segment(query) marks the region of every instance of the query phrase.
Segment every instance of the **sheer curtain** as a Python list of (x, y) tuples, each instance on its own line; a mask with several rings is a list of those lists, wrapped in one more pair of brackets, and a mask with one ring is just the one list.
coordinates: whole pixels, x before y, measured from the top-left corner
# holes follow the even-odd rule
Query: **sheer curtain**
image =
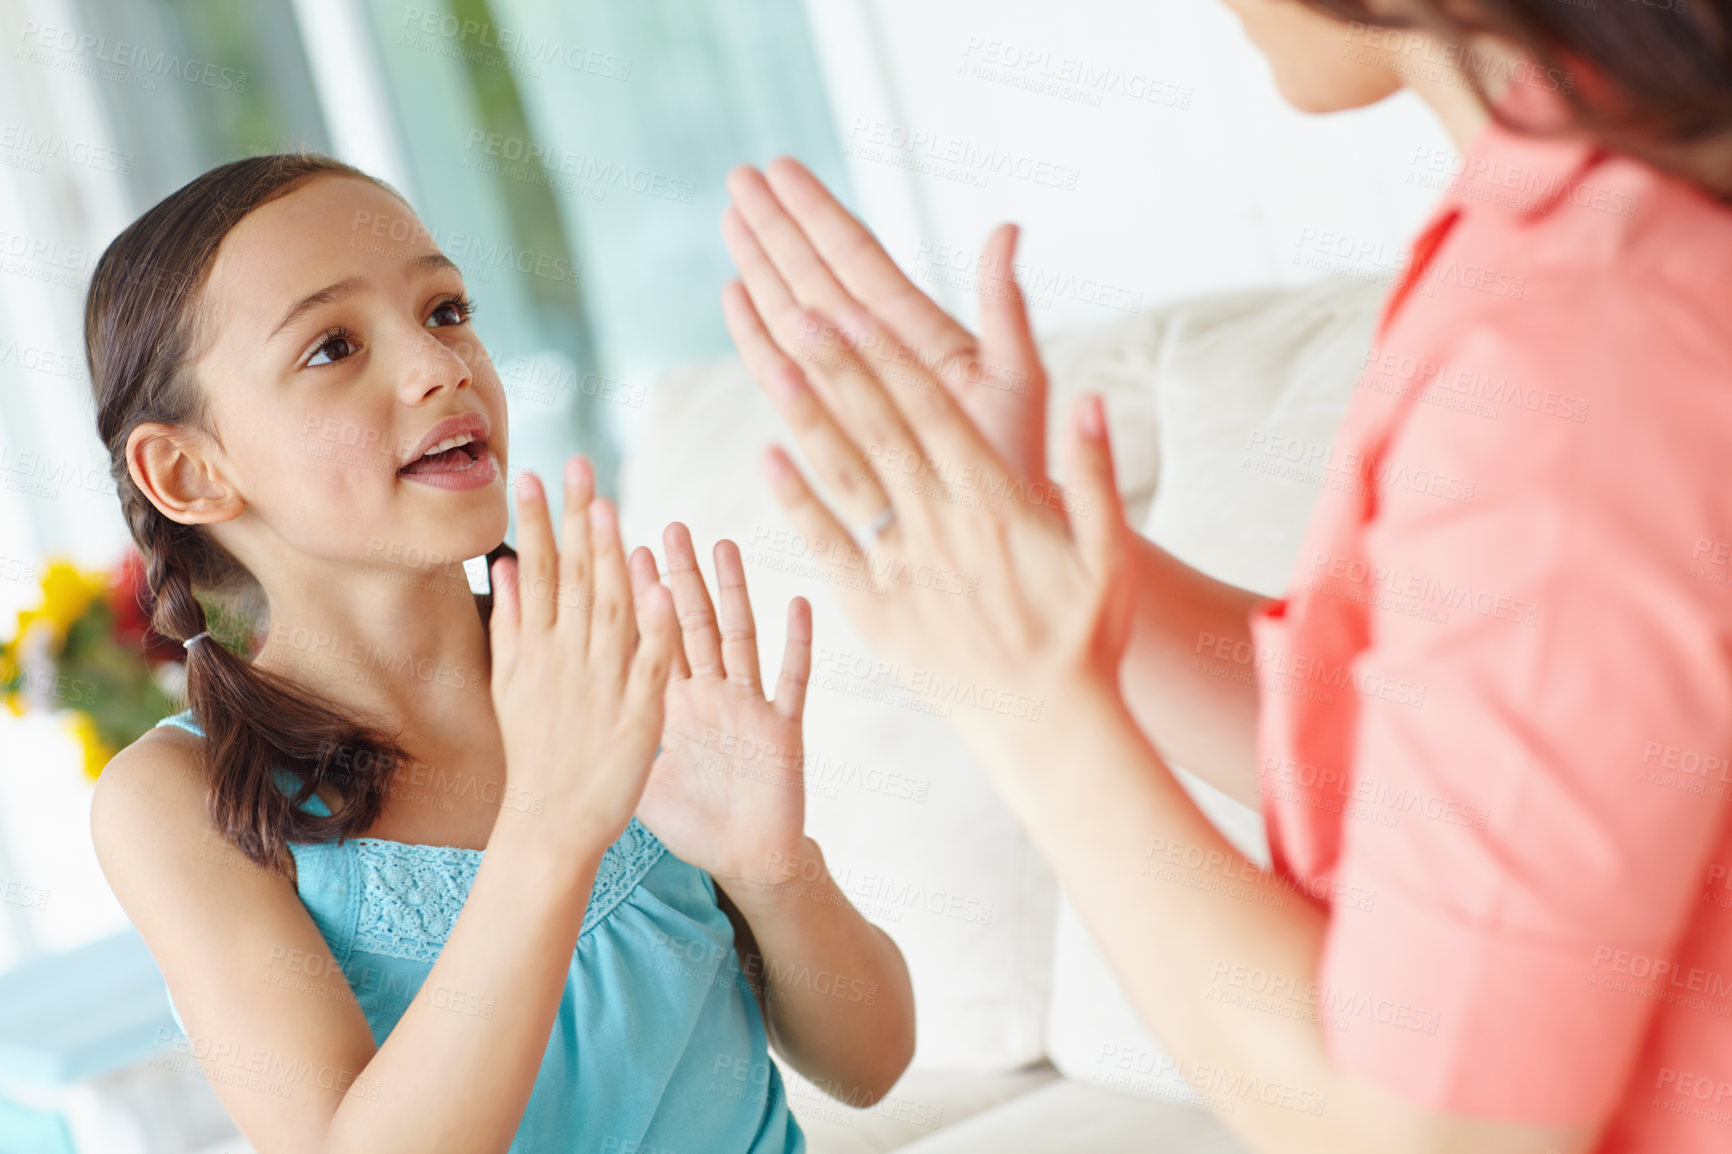
[[(732, 271), (718, 232), (726, 172), (736, 164), (794, 152), (846, 188), (834, 129), (800, 0), (634, 0), (630, 4), (554, 0), (460, 0), (409, 7), (387, 0), (367, 3), (412, 161), (422, 180), (423, 212), (439, 220), (477, 204), (476, 187), (508, 204), (519, 258), (544, 269), (577, 268), (573, 295), (555, 275), (534, 276), (529, 308), (541, 323), (540, 342), (496, 334), (495, 358), (516, 407), (538, 417), (515, 458), (539, 468), (554, 467), (573, 446), (559, 405), (573, 406), (576, 443), (598, 455), (608, 479), (615, 449), (629, 441), (655, 375), (674, 364), (723, 354), (730, 348), (717, 306), (720, 288)], [(465, 76), (476, 95), (469, 116), (452, 115), (446, 104)]]

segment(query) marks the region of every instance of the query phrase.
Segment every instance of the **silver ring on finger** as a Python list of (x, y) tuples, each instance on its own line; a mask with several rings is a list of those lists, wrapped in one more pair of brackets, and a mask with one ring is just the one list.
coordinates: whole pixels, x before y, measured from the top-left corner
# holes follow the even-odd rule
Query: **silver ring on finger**
[(863, 529), (858, 536), (858, 542), (863, 548), (871, 549), (876, 547), (895, 521), (895, 511), (892, 505), (887, 504)]

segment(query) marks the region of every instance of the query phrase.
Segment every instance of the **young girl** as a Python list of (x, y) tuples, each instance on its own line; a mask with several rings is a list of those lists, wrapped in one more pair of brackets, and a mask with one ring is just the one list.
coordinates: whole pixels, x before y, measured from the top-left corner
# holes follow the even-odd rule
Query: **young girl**
[[(721, 603), (714, 610), (683, 527), (666, 532), (671, 593), (646, 549), (624, 557), (614, 514), (581, 458), (567, 463), (558, 546), (539, 479), (517, 478), (519, 552), (505, 550), (506, 411), (500, 380), (472, 328), (462, 279), (392, 189), (327, 157), (285, 154), (238, 161), (201, 176), (144, 214), (104, 252), (89, 292), (85, 330), (100, 423), (129, 527), (147, 559), (159, 630), (187, 645), (189, 706), (115, 757), (97, 787), (91, 826), (104, 873), (163, 970), (192, 1053), (236, 1122), (260, 1151), (800, 1151), (804, 1146), (766, 1042), (806, 1077), (852, 1104), (876, 1102), (903, 1072), (913, 1047), (912, 993), (899, 951), (837, 891), (803, 827), (800, 720), (811, 641), (809, 608), (796, 600), (775, 702), (764, 699), (739, 553), (729, 542), (716, 547)], [(249, 657), (212, 632), (196, 592), (251, 597), (267, 624)], [(493, 603), (471, 596), (460, 560), (492, 551)]]

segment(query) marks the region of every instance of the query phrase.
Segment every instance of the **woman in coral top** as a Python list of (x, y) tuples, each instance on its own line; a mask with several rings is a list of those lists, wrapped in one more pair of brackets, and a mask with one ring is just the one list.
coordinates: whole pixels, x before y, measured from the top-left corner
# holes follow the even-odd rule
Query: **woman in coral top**
[[(1410, 86), (1434, 108), (1465, 155), (1385, 306), (1285, 598), (1272, 602), (1189, 569), (1127, 528), (1115, 492), (1101, 401), (1083, 399), (1070, 428), (1066, 499), (1046, 501), (1045, 382), (1010, 270), (1015, 229), (993, 235), (978, 338), (942, 315), (798, 164), (736, 172), (725, 230), (743, 278), (724, 298), (735, 341), (792, 429), (817, 484), (771, 449), (766, 474), (796, 526), (814, 538), (863, 540), (880, 587), (847, 593), (855, 622), (900, 667), (969, 687), (953, 719), (1054, 866), (1129, 995), (1184, 1073), (1236, 1088), (1225, 1123), (1258, 1153), (1697, 1154), (1732, 1149), (1732, 613), (1732, 208), (1732, 4), (1725, 0), (1413, 2), (1409, 24), (1341, 2), (1327, 13), (1292, 0), (1230, 0), (1293, 105), (1316, 112), (1363, 106)], [(1263, 810), (1275, 861), (1260, 870), (1211, 828), (1166, 767), (1170, 760)], [(979, 580), (975, 597), (942, 596), (918, 575), (942, 567)], [(925, 461), (919, 486), (890, 482), (867, 465), (882, 460)]]

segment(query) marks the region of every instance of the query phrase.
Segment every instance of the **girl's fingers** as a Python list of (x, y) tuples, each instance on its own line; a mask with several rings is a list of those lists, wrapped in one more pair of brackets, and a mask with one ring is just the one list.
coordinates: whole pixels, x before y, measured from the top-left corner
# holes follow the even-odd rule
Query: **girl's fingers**
[(681, 632), (685, 654), (692, 676), (696, 678), (725, 676), (725, 665), (714, 610), (697, 561), (689, 532), (683, 524), (676, 522), (665, 527), (663, 539), (668, 568), (668, 582)]
[(789, 603), (786, 642), (773, 707), (781, 714), (797, 723), (801, 721), (810, 672), (813, 630), (810, 605), (804, 598), (796, 597)]
[(785, 156), (772, 162), (764, 172), (769, 189), (798, 225), (844, 290), (913, 346), (929, 364), (944, 365), (972, 354), (976, 339), (905, 276), (874, 236), (799, 162)]
[(556, 597), (557, 577), (554, 537), (544, 491), (539, 478), (532, 473), (526, 472), (519, 476), (516, 486), (518, 516), (517, 581), (522, 627), (525, 631), (541, 632), (553, 627), (557, 617)]
[[(636, 604), (636, 628), (643, 638), (630, 658), (622, 704), (628, 715), (642, 720), (653, 732), (650, 738), (660, 737), (664, 715), (664, 696), (671, 673), (675, 653), (680, 645), (678, 626), (669, 590), (658, 582), (645, 589), (645, 596)], [(646, 760), (644, 768), (647, 772), (650, 763)]]
[(561, 610), (557, 626), (578, 653), (587, 653), (593, 578), (589, 528), (589, 506), (594, 496), (593, 469), (582, 457), (574, 457), (567, 461), (564, 472), (564, 502), (561, 520), (561, 545), (558, 564)]
[[(639, 631), (642, 635), (643, 602), (651, 587), (660, 584), (661, 580), (653, 552), (645, 546), (639, 546), (633, 550), (628, 559), (634, 603), (638, 608)], [(670, 679), (684, 679), (690, 677), (689, 667), (686, 663), (683, 646), (676, 646), (673, 654)]]
[(517, 564), (511, 557), (500, 557), (494, 564), (490, 575), (492, 595), (490, 618), (488, 627), (491, 657), (491, 680), (496, 694), (509, 682), (515, 666), (520, 624), (520, 610), (517, 587)]
[(794, 433), (806, 457), (849, 518), (860, 524), (868, 523), (892, 502), (863, 454), (808, 385), (801, 368), (774, 344), (744, 289), (736, 282), (724, 288), (724, 318), (745, 363), (771, 398)]
[(754, 619), (749, 600), (742, 560), (736, 544), (728, 539), (716, 543), (714, 555), (720, 605), (719, 613), (722, 654), (727, 680), (761, 694), (760, 672)]
[(588, 654), (600, 670), (625, 672), (638, 641), (628, 574), (615, 511), (610, 501), (598, 498), (589, 505), (589, 525), (594, 571), (593, 609), (591, 613)]

